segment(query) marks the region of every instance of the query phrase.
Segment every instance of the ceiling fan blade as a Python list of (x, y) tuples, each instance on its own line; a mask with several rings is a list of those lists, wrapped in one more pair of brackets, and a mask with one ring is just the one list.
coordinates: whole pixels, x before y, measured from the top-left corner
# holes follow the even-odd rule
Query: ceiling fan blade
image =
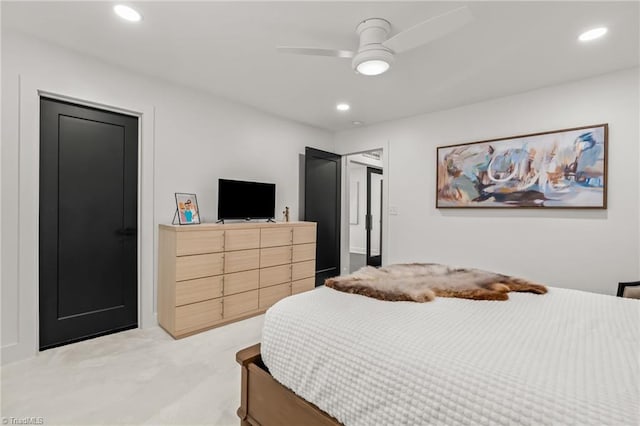
[(382, 43), (386, 47), (397, 53), (407, 51), (428, 43), (444, 36), (464, 26), (473, 20), (473, 16), (468, 7), (464, 6), (431, 18), (408, 29), (399, 33)]
[(354, 52), (346, 50), (304, 47), (277, 46), (276, 49), (279, 53), (291, 54), (308, 55), (323, 56), (343, 58), (353, 58)]

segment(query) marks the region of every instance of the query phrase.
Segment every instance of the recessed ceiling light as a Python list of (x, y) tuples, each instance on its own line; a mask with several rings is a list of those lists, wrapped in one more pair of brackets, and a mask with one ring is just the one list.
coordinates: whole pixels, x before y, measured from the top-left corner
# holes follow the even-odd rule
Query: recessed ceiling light
[(346, 103), (340, 103), (336, 105), (336, 109), (339, 111), (347, 111), (350, 109), (350, 105)]
[(141, 20), (141, 14), (134, 9), (128, 6), (124, 5), (114, 5), (114, 11), (117, 15), (126, 20), (133, 22), (137, 22)]
[(364, 124), (360, 121), (352, 121), (352, 124), (356, 126), (357, 126)]
[(601, 37), (605, 35), (608, 31), (606, 27), (599, 27), (587, 31), (581, 34), (578, 39), (581, 41), (585, 42), (586, 41), (590, 41)]

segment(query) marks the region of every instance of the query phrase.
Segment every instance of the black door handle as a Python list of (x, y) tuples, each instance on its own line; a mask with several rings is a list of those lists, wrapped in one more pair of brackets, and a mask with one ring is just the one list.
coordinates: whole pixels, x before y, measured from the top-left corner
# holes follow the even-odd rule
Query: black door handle
[(118, 229), (116, 232), (117, 235), (128, 236), (133, 236), (137, 235), (137, 229), (135, 228), (125, 228), (123, 229)]

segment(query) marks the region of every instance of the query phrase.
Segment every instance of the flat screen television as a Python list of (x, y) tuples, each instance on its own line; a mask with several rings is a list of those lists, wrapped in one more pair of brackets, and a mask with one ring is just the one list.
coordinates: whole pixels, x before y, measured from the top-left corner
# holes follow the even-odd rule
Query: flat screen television
[(243, 181), (223, 179), (219, 179), (218, 192), (218, 220), (237, 219), (273, 219), (275, 216), (275, 184)]

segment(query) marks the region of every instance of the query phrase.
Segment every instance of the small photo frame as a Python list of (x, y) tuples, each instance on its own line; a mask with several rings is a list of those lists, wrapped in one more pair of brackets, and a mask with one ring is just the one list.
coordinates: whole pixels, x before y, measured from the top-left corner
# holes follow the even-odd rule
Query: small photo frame
[(175, 193), (178, 221), (180, 225), (201, 224), (200, 220), (199, 211), (196, 194), (184, 193)]

